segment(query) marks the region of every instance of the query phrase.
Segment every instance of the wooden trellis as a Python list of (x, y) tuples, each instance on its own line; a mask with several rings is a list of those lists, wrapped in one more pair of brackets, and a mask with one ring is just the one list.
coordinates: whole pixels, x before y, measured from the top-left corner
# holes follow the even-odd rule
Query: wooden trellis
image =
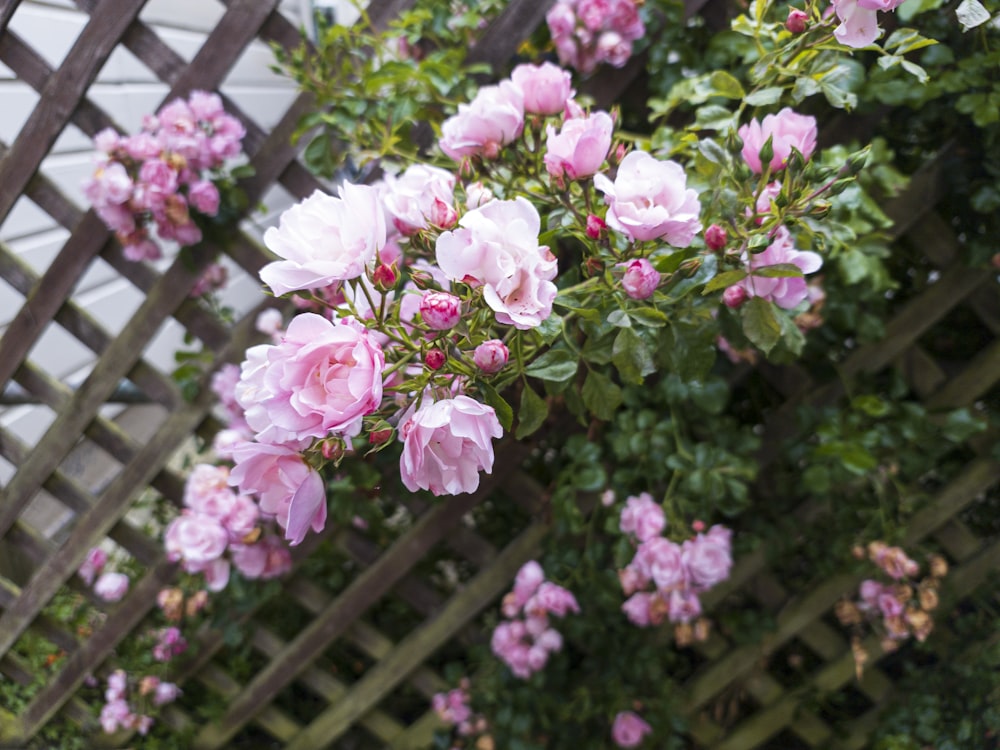
[[(166, 464), (187, 439), (210, 421), (211, 391), (185, 402), (173, 381), (142, 358), (148, 344), (169, 317), (214, 351), (216, 366), (240, 359), (253, 334), (254, 310), (229, 328), (187, 296), (201, 269), (176, 261), (164, 273), (128, 261), (96, 215), (72, 203), (38, 168), (70, 122), (88, 136), (117, 125), (88, 95), (111, 51), (122, 44), (170, 88), (167, 100), (196, 89), (217, 90), (246, 47), (256, 38), (293, 48), (301, 41), (298, 31), (278, 10), (278, 0), (224, 0), (226, 12), (190, 63), (185, 61), (139, 18), (145, 0), (73, 0), (91, 19), (57, 70), (6, 27), (20, 3), (3, 0), (0, 10), (0, 60), (40, 95), (37, 105), (15, 142), (0, 145), (0, 224), (22, 194), (71, 233), (56, 258), (41, 276), (0, 243), (0, 277), (25, 299), (0, 340), (0, 388), (13, 382), (58, 415), (37, 443), (30, 446), (0, 429), (0, 454), (17, 469), (0, 496), (0, 540), (26, 562), (31, 574), (19, 583), (0, 576), (0, 670), (5, 678), (28, 683), (34, 678), (13, 648), (29, 630), (59, 646), (68, 654), (52, 679), (17, 716), (0, 707), (0, 748), (27, 744), (58, 714), (80, 724), (92, 721), (92, 711), (76, 692), (155, 606), (156, 595), (177, 571), (164, 558), (160, 544), (123, 519), (137, 497), (149, 488), (180, 505), (184, 480)], [(497, 469), (478, 492), (414, 511), (417, 520), (390, 548), (379, 550), (358, 530), (331, 529), (296, 549), (296, 564), (328, 539), (362, 572), (336, 596), (298, 571), (284, 588), (291, 605), (309, 614), (310, 624), (285, 640), (252, 612), (242, 615), (253, 651), (264, 665), (242, 685), (215, 658), (225, 645), (222, 633), (207, 631), (180, 679), (227, 698), (222, 719), (210, 723), (170, 707), (163, 718), (179, 729), (194, 728), (193, 748), (225, 748), (251, 730), (290, 750), (333, 747), (350, 735), (353, 746), (407, 748), (425, 747), (438, 723), (432, 712), (401, 714), (392, 695), (404, 688), (427, 698), (448, 686), (426, 663), (504, 592), (518, 567), (535, 554), (548, 526), (535, 521), (501, 548), (460, 523), (465, 515), (498, 490), (532, 509), (542, 502), (540, 490), (517, 468), (528, 448), (510, 441), (500, 447)], [(852, 686), (855, 668), (844, 633), (825, 623), (836, 600), (859, 581), (842, 575), (797, 598), (784, 589), (760, 551), (736, 564), (733, 578), (704, 598), (709, 608), (737, 589), (748, 591), (778, 622), (765, 644), (736, 645), (718, 634), (697, 647), (706, 664), (678, 688), (686, 697), (692, 742), (711, 748), (787, 747), (788, 735), (805, 747), (862, 748), (893, 685), (875, 664), (857, 686), (874, 706), (851, 721), (845, 735), (803, 704), (812, 689), (831, 692)], [(890, 320), (885, 340), (857, 351), (840, 367), (843, 378), (897, 366), (930, 409), (967, 406), (994, 389), (1000, 374), (1000, 303), (991, 274), (956, 263), (956, 240), (935, 208), (942, 188), (935, 161), (886, 209), (895, 220), (896, 239), (918, 238), (941, 277)], [(952, 596), (963, 596), (1000, 565), (1000, 542), (979, 540), (957, 517), (1000, 482), (1000, 466), (982, 453), (912, 521), (907, 544), (933, 537), (957, 563), (948, 583)], [(93, 602), (108, 613), (100, 628), (84, 639), (45, 617), (43, 611), (62, 586), (78, 587), (74, 575), (88, 550), (110, 537), (147, 569), (120, 605)], [(229, 98), (225, 107), (246, 125), (245, 147), (256, 174), (243, 185), (253, 206), (275, 183), (300, 198), (321, 186), (297, 159), (288, 137), (313, 102), (298, 96), (275, 127), (266, 133)], [(99, 256), (146, 296), (122, 333), (112, 338), (74, 299), (74, 284)], [(958, 305), (968, 305), (990, 337), (976, 357), (948, 375), (921, 346), (921, 337)], [(50, 325), (58, 325), (97, 355), (97, 363), (81, 386), (72, 390), (31, 360), (31, 348)], [(551, 1), (513, 0), (472, 51), (473, 59), (502, 66), (542, 19)], [(813, 383), (792, 368), (759, 370), (788, 400), (768, 426), (764, 445), (777, 445), (798, 403), (828, 403), (840, 395), (838, 384)], [(100, 411), (123, 379), (129, 381), (163, 410), (163, 422), (149, 441), (138, 441)], [(442, 543), (476, 573), (450, 600), (413, 571), (429, 551)], [(119, 470), (99, 492), (83, 485), (64, 467), (67, 457), (83, 443), (91, 443), (115, 459)], [(792, 690), (767, 673), (766, 657), (796, 639), (823, 663)], [(75, 515), (65, 539), (48, 539), (24, 521), (23, 513), (42, 487)], [(424, 620), (420, 627), (395, 640), (366, 621), (366, 612), (389, 599), (398, 599)], [(370, 663), (358, 679), (346, 681), (317, 666), (325, 651), (343, 641)], [(748, 692), (759, 708), (733, 726), (722, 727), (708, 707), (731, 688)], [(590, 83), (598, 101), (611, 102), (630, 85), (642, 61)], [(253, 275), (269, 258), (252, 236), (240, 235), (226, 253)], [(316, 703), (306, 720), (282, 707), (279, 697), (292, 685)], [(406, 0), (372, 0), (368, 13), (378, 26), (412, 3)], [(688, 13), (699, 12), (704, 2), (688, 2)], [(102, 740), (110, 746), (129, 741), (120, 736)], [(812, 508), (803, 506), (799, 515), (808, 524)]]

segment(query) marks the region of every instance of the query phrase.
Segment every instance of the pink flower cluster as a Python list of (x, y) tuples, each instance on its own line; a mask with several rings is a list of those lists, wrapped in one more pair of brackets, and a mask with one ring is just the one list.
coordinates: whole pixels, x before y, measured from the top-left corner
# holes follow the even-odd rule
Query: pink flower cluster
[(618, 747), (627, 748), (639, 747), (645, 736), (652, 731), (652, 727), (633, 711), (623, 711), (616, 714), (612, 727), (612, 739)]
[(187, 642), (178, 628), (173, 626), (169, 626), (160, 630), (157, 635), (157, 641), (152, 650), (152, 654), (154, 659), (159, 662), (167, 662), (184, 652), (187, 648)]
[(679, 545), (662, 536), (666, 522), (662, 509), (647, 492), (628, 498), (620, 516), (620, 530), (639, 542), (633, 560), (618, 574), (626, 599), (622, 608), (629, 620), (637, 626), (644, 627), (661, 624), (665, 618), (675, 623), (689, 623), (701, 614), (700, 595), (728, 578), (732, 563), (730, 530), (716, 524), (706, 533), (700, 533)]
[(602, 62), (621, 68), (632, 55), (632, 43), (645, 35), (645, 28), (638, 12), (639, 3), (634, 0), (559, 0), (547, 13), (546, 20), (561, 64), (575, 68), (585, 75), (590, 73)]
[(470, 698), (469, 692), (470, 684), (468, 679), (462, 679), (459, 687), (444, 693), (436, 693), (432, 699), (432, 708), (441, 720), (449, 726), (455, 728), (459, 736), (467, 737), (483, 733), (487, 727), (485, 718), (473, 712), (469, 704)]
[(865, 47), (873, 43), (881, 33), (877, 16), (878, 11), (886, 12), (895, 10), (905, 0), (833, 0), (831, 7), (841, 22), (834, 32), (835, 37), (840, 43), (853, 48)]
[(196, 90), (187, 101), (177, 99), (163, 107), (156, 115), (145, 118), (141, 132), (132, 136), (121, 136), (109, 128), (95, 136), (95, 145), (104, 155), (94, 174), (84, 185), (84, 193), (108, 228), (116, 233), (127, 257), (132, 260), (161, 258), (160, 248), (150, 236), (150, 228), (154, 224), (159, 238), (175, 241), (182, 245), (191, 245), (201, 241), (201, 232), (192, 217), (192, 211), (207, 216), (216, 216), (221, 198), (210, 173), (223, 167), (225, 161), (239, 155), (245, 130), (239, 121), (225, 112), (219, 95)]
[(493, 632), (491, 646), (493, 653), (509, 667), (514, 675), (522, 679), (527, 679), (545, 666), (551, 653), (561, 650), (563, 644), (562, 635), (551, 626), (548, 615), (563, 617), (570, 612), (579, 613), (580, 609), (574, 595), (566, 589), (545, 579), (544, 571), (536, 561), (529, 561), (523, 565), (516, 576), (513, 590), (505, 596), (502, 605), (502, 612), (505, 618)]
[(94, 593), (104, 601), (116, 602), (122, 599), (128, 591), (130, 584), (130, 580), (127, 575), (119, 572), (104, 571), (108, 558), (107, 553), (99, 548), (93, 548), (88, 553), (78, 571), (78, 575), (88, 586), (93, 585)]
[[(129, 702), (127, 674), (119, 669), (109, 675), (105, 692), (105, 704), (102, 709), (99, 718), (103, 731), (110, 734), (122, 729), (134, 730), (145, 736), (153, 725), (153, 717), (135, 712)], [(138, 696), (150, 701), (156, 708), (174, 701), (181, 693), (180, 688), (173, 683), (163, 681), (158, 677), (150, 675), (142, 678), (138, 683)]]
[(219, 591), (227, 585), (232, 563), (246, 578), (271, 578), (281, 575), (289, 569), (291, 562), (286, 549), (268, 536), (260, 539), (260, 512), (256, 503), (244, 494), (238, 494), (230, 488), (230, 470), (226, 467), (199, 463), (189, 475), (185, 488), (184, 501), (185, 509), (168, 527), (165, 534), (165, 543), (168, 559), (181, 562), (185, 572), (204, 574), (206, 584), (211, 591)]

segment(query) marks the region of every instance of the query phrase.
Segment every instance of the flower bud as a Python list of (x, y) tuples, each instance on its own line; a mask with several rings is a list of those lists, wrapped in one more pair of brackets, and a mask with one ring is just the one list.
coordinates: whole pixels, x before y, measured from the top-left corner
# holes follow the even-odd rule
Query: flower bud
[(452, 227), (457, 223), (458, 217), (457, 213), (453, 206), (443, 201), (439, 198), (435, 198), (429, 217), (430, 223), (435, 226), (440, 228), (447, 229)]
[(187, 601), (185, 607), (185, 612), (188, 617), (193, 617), (207, 605), (208, 601), (208, 592), (204, 590), (200, 590), (190, 597)]
[(809, 18), (808, 14), (801, 10), (796, 8), (790, 8), (785, 24), (786, 29), (793, 34), (802, 34), (806, 29)]
[(494, 374), (498, 372), (507, 364), (509, 357), (509, 351), (506, 345), (498, 339), (492, 339), (484, 342), (475, 348), (473, 359), (477, 367), (486, 374)]
[(692, 522), (692, 528), (696, 533), (700, 533), (704, 531), (706, 527), (704, 521), (696, 519), (696, 520)]
[(320, 444), (321, 453), (324, 459), (338, 462), (343, 458), (345, 451), (343, 439), (333, 437), (324, 439)]
[(391, 439), (393, 432), (393, 428), (386, 423), (384, 426), (380, 425), (377, 429), (372, 429), (369, 433), (369, 444), (374, 445), (381, 445), (387, 442)]
[(640, 300), (649, 298), (653, 295), (661, 279), (661, 275), (648, 260), (640, 258), (629, 262), (625, 264), (625, 271), (622, 281), (622, 285), (629, 297)]
[(693, 626), (689, 623), (682, 622), (675, 625), (675, 641), (678, 648), (685, 648), (691, 645), (694, 640), (694, 631)]
[(939, 598), (937, 592), (932, 588), (921, 588), (919, 591), (919, 599), (920, 605), (923, 610), (930, 611), (936, 608), (939, 603)]
[(586, 233), (589, 238), (596, 240), (600, 238), (603, 230), (607, 227), (606, 222), (599, 217), (593, 214), (587, 216)]
[(945, 558), (940, 555), (932, 555), (929, 559), (929, 569), (932, 576), (936, 578), (942, 578), (948, 573), (948, 564)]
[(447, 355), (440, 349), (435, 348), (429, 350), (424, 357), (424, 364), (430, 369), (436, 371), (443, 367), (447, 359)]
[(694, 631), (693, 633), (695, 641), (700, 642), (705, 642), (709, 638), (711, 622), (705, 617), (698, 619), (694, 624)]
[(718, 251), (722, 249), (726, 246), (728, 239), (726, 230), (718, 224), (712, 224), (705, 230), (705, 241), (707, 246), (714, 251)]
[(429, 292), (423, 295), (420, 304), (420, 313), (425, 324), (433, 330), (448, 330), (454, 327), (459, 322), (461, 315), (461, 300), (456, 296), (443, 292)]
[(395, 264), (390, 265), (381, 263), (375, 267), (372, 276), (372, 281), (376, 289), (381, 292), (385, 292), (394, 288), (398, 280), (398, 271)]
[(732, 309), (740, 307), (746, 300), (748, 296), (743, 287), (734, 285), (726, 288), (722, 296), (722, 300), (725, 305)]
[(482, 182), (477, 181), (466, 186), (466, 208), (470, 210), (477, 208), (489, 202), (493, 197), (492, 191), (484, 186)]

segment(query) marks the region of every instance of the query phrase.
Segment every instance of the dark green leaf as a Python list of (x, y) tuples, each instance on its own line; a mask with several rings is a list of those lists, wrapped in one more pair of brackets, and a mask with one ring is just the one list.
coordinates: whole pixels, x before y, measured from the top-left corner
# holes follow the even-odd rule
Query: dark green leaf
[(582, 389), (582, 398), (588, 409), (598, 418), (606, 421), (611, 420), (622, 401), (622, 390), (608, 376), (596, 370), (591, 370), (587, 376)]
[(548, 403), (526, 384), (522, 394), (518, 417), (518, 425), (514, 436), (520, 440), (530, 435), (539, 429), (544, 422), (548, 414)]
[(778, 341), (781, 333), (781, 325), (776, 316), (773, 304), (760, 297), (752, 297), (741, 306), (741, 320), (744, 333), (751, 342), (766, 354), (771, 350)]
[(553, 349), (544, 353), (525, 368), (525, 374), (543, 380), (555, 382), (564, 382), (574, 377), (578, 368), (578, 358), (576, 354), (564, 349)]
[(747, 276), (747, 272), (742, 269), (734, 269), (719, 274), (705, 285), (702, 294), (706, 295), (717, 290), (725, 288), (737, 283), (742, 280)]

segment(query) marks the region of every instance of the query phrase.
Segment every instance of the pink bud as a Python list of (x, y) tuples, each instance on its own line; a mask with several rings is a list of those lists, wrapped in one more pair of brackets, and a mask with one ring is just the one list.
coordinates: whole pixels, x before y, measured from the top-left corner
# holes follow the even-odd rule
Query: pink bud
[(398, 277), (398, 273), (395, 264), (391, 265), (382, 263), (376, 266), (372, 275), (372, 280), (375, 287), (380, 291), (387, 291), (395, 287)]
[(722, 296), (723, 303), (728, 307), (734, 309), (742, 305), (747, 300), (747, 293), (743, 287), (734, 285), (726, 288)]
[(705, 230), (705, 238), (706, 244), (711, 250), (716, 251), (723, 249), (727, 245), (728, 237), (726, 231), (723, 227), (717, 224), (713, 224)]
[(456, 296), (443, 292), (429, 292), (422, 296), (420, 304), (420, 312), (425, 324), (433, 330), (448, 330), (454, 327), (459, 322), (461, 315), (461, 300)]
[(786, 30), (794, 34), (798, 34), (802, 33), (806, 30), (809, 17), (807, 13), (799, 9), (791, 8), (785, 23)]
[(321, 453), (325, 460), (339, 461), (344, 456), (344, 448), (343, 441), (338, 438), (329, 438), (324, 440), (320, 444)]
[(660, 282), (661, 275), (648, 260), (640, 258), (629, 262), (625, 264), (625, 271), (622, 281), (623, 288), (632, 299), (646, 299), (652, 296)]
[(704, 531), (706, 527), (704, 521), (699, 520), (695, 520), (692, 524), (692, 528), (695, 532), (700, 533)]
[(428, 351), (424, 358), (425, 365), (430, 369), (435, 371), (440, 369), (445, 364), (447, 357), (443, 351), (435, 348)]
[(447, 229), (452, 227), (457, 223), (458, 217), (457, 213), (453, 206), (443, 201), (439, 198), (435, 198), (429, 217), (430, 223), (434, 226)]
[(369, 443), (373, 445), (380, 445), (388, 441), (391, 437), (393, 432), (391, 428), (383, 428), (385, 429), (372, 430), (369, 434)]
[(586, 233), (589, 238), (596, 240), (600, 238), (602, 232), (607, 226), (606, 222), (599, 217), (593, 214), (587, 216)]
[(475, 349), (473, 357), (475, 363), (480, 370), (487, 374), (493, 374), (500, 371), (508, 362), (509, 354), (509, 350), (503, 342), (497, 339), (493, 339), (482, 343)]

